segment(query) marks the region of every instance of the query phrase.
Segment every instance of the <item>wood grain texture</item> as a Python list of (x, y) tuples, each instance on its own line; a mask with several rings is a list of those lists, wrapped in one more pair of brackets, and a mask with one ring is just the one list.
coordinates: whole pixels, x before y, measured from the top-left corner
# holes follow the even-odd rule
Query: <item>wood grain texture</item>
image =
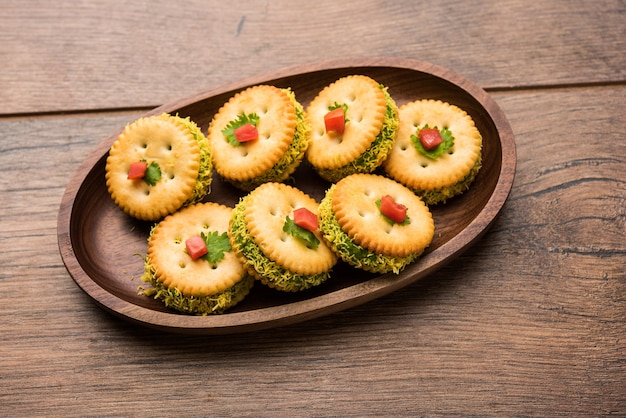
[[(626, 248), (623, 238), (626, 160), (620, 134), (626, 129), (620, 108), (626, 93), (625, 88), (585, 88), (494, 95), (510, 120), (518, 139), (519, 167), (512, 194), (496, 224), (476, 246), (450, 266), (408, 288), (359, 307), (297, 325), (254, 333), (213, 338), (172, 336), (129, 325), (100, 310), (77, 288), (65, 270), (56, 248), (56, 211), (65, 185), (81, 161), (101, 139), (137, 115), (130, 113), (66, 117), (4, 119), (0, 125), (2, 137), (13, 136), (17, 145), (1, 144), (0, 163), (2, 177), (0, 303), (2, 404), (20, 415), (77, 415), (86, 408), (94, 415), (121, 415), (174, 413), (197, 415), (208, 408), (217, 415), (440, 415), (448, 414), (495, 415), (606, 415), (625, 412), (626, 398), (622, 389), (626, 383), (624, 329), (626, 311), (624, 307)], [(569, 141), (567, 146), (545, 138), (583, 135), (589, 131), (603, 133), (591, 141)], [(17, 170), (22, 174), (17, 187), (7, 178)]]
[[(626, 416), (626, 239), (626, 118), (624, 1), (573, 2), (547, 1), (538, 6), (514, 0), (485, 2), (365, 2), (346, 19), (347, 5), (231, 2), (228, 8), (214, 2), (189, 2), (185, 8), (161, 1), (141, 3), (3, 1), (0, 10), (0, 121), (0, 407), (9, 416), (495, 416)], [(62, 263), (57, 244), (57, 215), (63, 192), (82, 161), (104, 139), (154, 105), (248, 76), (289, 65), (372, 51), (376, 54), (427, 60), (462, 73), (489, 90), (510, 121), (516, 137), (518, 165), (511, 195), (494, 226), (474, 247), (442, 270), (400, 291), (346, 311), (294, 325), (247, 334), (212, 337), (168, 335), (126, 323), (97, 307), (74, 283)], [(354, 40), (329, 51), (326, 45), (336, 31)], [(64, 108), (93, 111), (63, 114)], [(432, 24), (419, 25), (427, 16)]]
[(345, 57), (391, 56), (428, 61), (459, 72), (486, 88), (504, 88), (553, 84), (591, 83), (625, 81), (623, 53), (626, 49), (626, 16), (622, 0), (611, 0), (570, 2), (553, 0), (530, 4), (519, 0), (479, 1), (378, 2), (369, 0), (356, 3), (329, 1), (191, 1), (178, 5), (168, 1), (130, 2), (102, 0), (76, 3), (67, 1), (10, 0), (3, 2), (0, 27), (0, 115), (71, 110), (152, 107), (204, 89), (243, 78), (293, 65)]

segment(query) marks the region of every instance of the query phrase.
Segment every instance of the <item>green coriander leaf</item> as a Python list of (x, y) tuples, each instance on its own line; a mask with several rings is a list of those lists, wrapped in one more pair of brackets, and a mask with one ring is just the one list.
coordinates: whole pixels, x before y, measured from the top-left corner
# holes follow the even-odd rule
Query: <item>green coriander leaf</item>
[(259, 120), (259, 116), (255, 113), (248, 114), (242, 113), (235, 119), (230, 121), (226, 127), (222, 131), (223, 134), (228, 142), (233, 146), (239, 146), (242, 144), (236, 140), (234, 133), (235, 130), (240, 127), (249, 123), (256, 127)]
[(442, 143), (432, 150), (428, 151), (423, 147), (420, 140), (418, 136), (419, 132), (423, 129), (429, 129), (428, 123), (422, 127), (418, 127), (416, 134), (412, 135), (411, 136), (412, 141), (417, 150), (423, 155), (431, 159), (436, 159), (443, 154), (449, 149), (454, 146), (454, 138), (450, 130), (447, 128), (440, 129), (436, 126), (433, 128), (439, 130), (443, 141)]
[[(396, 222), (388, 217), (384, 214), (383, 215), (382, 210), (380, 213), (383, 218), (391, 225), (396, 225), (394, 224), (402, 225), (406, 225), (410, 224), (410, 219), (408, 215), (407, 214), (404, 220), (404, 221), (400, 223)], [(381, 202), (381, 199), (379, 199), (375, 201), (376, 204), (380, 211)]]
[(308, 248), (317, 249), (320, 242), (313, 232), (310, 231), (295, 224), (295, 223), (291, 218), (287, 216), (285, 222), (283, 226), (283, 231), (290, 235), (303, 241), (304, 241)]
[(156, 183), (161, 177), (161, 171), (158, 163), (153, 161), (148, 165), (143, 179), (145, 183), (151, 186), (157, 185)]
[(229, 235), (225, 232), (219, 235), (217, 231), (213, 231), (206, 234), (203, 232), (200, 234), (205, 243), (207, 247), (208, 253), (201, 257), (202, 258), (213, 264), (217, 263), (224, 258), (224, 253), (232, 250), (232, 248), (228, 236)]

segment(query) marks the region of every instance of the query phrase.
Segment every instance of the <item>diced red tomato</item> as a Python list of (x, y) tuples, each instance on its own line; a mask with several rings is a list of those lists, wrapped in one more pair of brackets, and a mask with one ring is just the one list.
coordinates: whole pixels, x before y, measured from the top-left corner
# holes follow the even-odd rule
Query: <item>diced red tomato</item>
[(425, 150), (430, 151), (440, 145), (443, 141), (439, 129), (432, 129), (428, 128), (426, 129), (421, 129), (418, 134), (421, 143)]
[(186, 240), (185, 244), (188, 253), (192, 259), (192, 260), (196, 260), (209, 252), (205, 242), (201, 236), (195, 235)]
[(251, 141), (258, 139), (258, 131), (256, 127), (251, 123), (247, 123), (239, 127), (234, 130), (234, 135), (236, 140), (241, 143)]
[(345, 127), (345, 117), (343, 108), (339, 107), (327, 113), (324, 117), (325, 127), (327, 132), (336, 132), (339, 134), (343, 134)]
[(144, 178), (147, 168), (148, 165), (147, 162), (140, 161), (131, 163), (128, 174), (127, 178), (131, 180), (141, 179)]
[(314, 232), (318, 229), (319, 225), (318, 219), (317, 215), (313, 213), (306, 208), (302, 207), (294, 210), (294, 223), (299, 226), (312, 232)]
[(383, 214), (393, 221), (397, 223), (401, 223), (405, 221), (406, 217), (407, 208), (403, 205), (395, 202), (395, 200), (390, 195), (386, 195), (381, 198), (380, 210)]

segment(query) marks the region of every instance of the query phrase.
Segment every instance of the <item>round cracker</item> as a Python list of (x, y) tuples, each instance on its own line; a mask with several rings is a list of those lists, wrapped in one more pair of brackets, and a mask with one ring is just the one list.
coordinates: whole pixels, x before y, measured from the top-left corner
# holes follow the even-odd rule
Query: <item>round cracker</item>
[[(411, 254), (420, 253), (429, 245), (434, 236), (434, 222), (431, 213), (423, 201), (410, 190), (396, 181), (382, 176), (371, 174), (355, 174), (344, 178), (336, 184), (332, 196), (332, 208), (336, 219), (344, 232), (357, 244), (375, 253), (396, 257), (406, 257)], [(406, 206), (409, 220), (408, 224), (400, 224), (389, 222), (382, 214), (376, 202), (385, 195), (390, 195), (396, 203)]]
[[(399, 117), (400, 123), (395, 144), (383, 165), (384, 169), (390, 176), (413, 190), (433, 190), (451, 187), (465, 179), (472, 171), (474, 167), (480, 159), (482, 143), (482, 138), (472, 119), (465, 111), (454, 105), (437, 100), (418, 100), (401, 106), (399, 110)], [(449, 128), (454, 138), (454, 146), (434, 160), (427, 157), (420, 153), (412, 142), (411, 135), (417, 135), (417, 129), (427, 124), (430, 128)]]
[[(272, 168), (279, 161), (293, 141), (297, 122), (297, 116), (295, 106), (287, 91), (273, 86), (263, 85), (257, 85), (249, 88), (236, 94), (222, 106), (211, 122), (208, 132), (208, 137), (213, 153), (213, 161), (216, 171), (225, 179), (237, 182), (244, 182), (259, 176)], [(257, 127), (259, 139), (234, 146), (229, 143), (222, 132), (230, 122), (238, 118), (242, 114), (248, 115), (253, 113), (259, 116)]]
[(304, 207), (317, 215), (318, 204), (314, 199), (298, 189), (281, 183), (264, 183), (246, 197), (246, 206), (244, 215), (247, 228), (253, 239), (266, 257), (288, 270), (298, 274), (311, 275), (329, 271), (337, 261), (336, 256), (324, 243), (321, 232), (317, 229), (314, 233), (320, 242), (317, 248), (310, 248), (302, 240), (283, 231), (283, 227), (288, 216), (293, 219), (293, 210)]
[(224, 258), (214, 264), (202, 259), (193, 260), (187, 253), (185, 244), (187, 239), (201, 233), (217, 232), (219, 234), (227, 233), (232, 209), (223, 205), (211, 202), (206, 202), (189, 206), (163, 219), (154, 229), (149, 240), (147, 255), (151, 267), (155, 273), (157, 280), (169, 288), (177, 288), (183, 295), (197, 297), (211, 295), (221, 292), (233, 286), (245, 276), (245, 269), (233, 251), (224, 252)]
[[(167, 114), (156, 116), (141, 118), (128, 125), (112, 145), (106, 163), (106, 185), (111, 196), (117, 205), (130, 215), (141, 220), (156, 220), (177, 210), (192, 196), (200, 168), (201, 151), (192, 133), (180, 120)], [(144, 160), (148, 163), (156, 162), (161, 170), (161, 178), (153, 187), (142, 180), (129, 180), (127, 176), (131, 163)]]
[[(345, 166), (355, 160), (369, 148), (381, 131), (386, 111), (386, 100), (384, 91), (378, 83), (370, 77), (359, 75), (353, 75), (344, 77), (325, 87), (310, 103), (306, 111), (311, 124), (311, 141), (307, 154), (307, 159), (314, 167), (322, 169), (335, 169)], [(335, 103), (348, 105), (346, 115), (347, 121), (344, 132), (341, 136), (333, 132), (328, 133), (325, 128), (324, 117)]]

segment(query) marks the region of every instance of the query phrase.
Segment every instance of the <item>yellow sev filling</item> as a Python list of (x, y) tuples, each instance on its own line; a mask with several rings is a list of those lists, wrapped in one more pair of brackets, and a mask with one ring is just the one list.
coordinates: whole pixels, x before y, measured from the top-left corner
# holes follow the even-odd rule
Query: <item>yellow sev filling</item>
[(211, 153), (208, 140), (202, 133), (201, 129), (189, 117), (185, 118), (177, 116), (171, 116), (185, 125), (189, 130), (198, 144), (200, 151), (200, 166), (197, 179), (192, 194), (184, 204), (185, 205), (189, 205), (200, 201), (206, 194), (210, 192), (210, 188), (212, 179), (212, 172), (213, 168), (211, 158)]

